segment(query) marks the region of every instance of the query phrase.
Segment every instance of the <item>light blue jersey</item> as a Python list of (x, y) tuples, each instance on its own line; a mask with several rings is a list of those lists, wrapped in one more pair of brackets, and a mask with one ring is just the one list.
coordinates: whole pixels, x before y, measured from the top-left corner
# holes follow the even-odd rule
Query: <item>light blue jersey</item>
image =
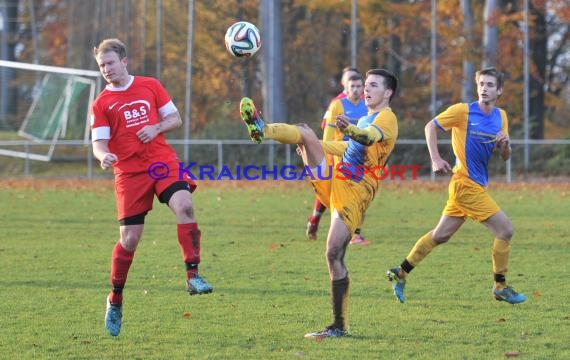
[[(354, 140), (349, 138), (347, 147), (342, 158), (342, 165), (338, 168), (348, 170), (352, 175), (351, 180), (358, 182), (363, 178), (363, 174), (358, 171), (356, 167), (366, 165), (367, 149), (368, 147)], [(356, 126), (359, 128), (366, 128), (369, 126), (373, 126), (381, 133), (382, 137), (381, 141), (383, 140), (384, 134), (380, 128), (373, 124), (379, 112), (376, 112), (360, 118)]]

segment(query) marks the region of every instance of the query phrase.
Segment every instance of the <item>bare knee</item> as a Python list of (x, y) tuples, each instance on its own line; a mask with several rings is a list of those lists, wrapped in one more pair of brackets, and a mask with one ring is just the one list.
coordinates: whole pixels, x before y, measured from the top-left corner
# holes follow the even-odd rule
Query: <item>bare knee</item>
[(301, 123), (296, 125), (299, 129), (302, 138), (304, 143), (306, 143), (309, 139), (318, 140), (318, 138), (312, 128), (305, 123)]
[(121, 236), (120, 241), (122, 247), (126, 250), (130, 252), (134, 252), (136, 249), (138, 245), (140, 238), (140, 234), (134, 232), (124, 231), (126, 232), (121, 232)]
[(170, 203), (171, 208), (178, 220), (182, 223), (195, 220), (195, 215), (193, 207), (192, 201), (188, 200), (189, 201), (181, 201), (171, 204)]
[(176, 213), (182, 215), (187, 216), (193, 218), (194, 218), (194, 213), (193, 204), (190, 202), (186, 202), (178, 206)]
[(436, 228), (437, 229), (432, 230), (432, 240), (437, 243), (440, 244), (446, 243), (451, 237), (452, 233), (447, 232), (440, 230)]
[(447, 242), (463, 224), (465, 220), (463, 218), (459, 217), (442, 216), (437, 226), (431, 231), (433, 241), (439, 244), (442, 244)]
[(338, 247), (335, 246), (327, 248), (327, 249), (325, 254), (326, 258), (329, 263), (332, 263), (341, 259), (343, 250), (342, 247)]
[(495, 235), (496, 238), (506, 241), (510, 241), (512, 238), (514, 234), (514, 230), (512, 225), (509, 221), (509, 224), (506, 225), (499, 229)]
[(491, 230), (495, 238), (506, 241), (510, 241), (513, 236), (514, 232), (513, 226), (511, 221), (506, 216), (503, 212), (499, 212), (499, 213), (495, 215), (483, 223)]
[(432, 240), (438, 244), (442, 244), (447, 242), (451, 237), (452, 236), (436, 236), (432, 235)]

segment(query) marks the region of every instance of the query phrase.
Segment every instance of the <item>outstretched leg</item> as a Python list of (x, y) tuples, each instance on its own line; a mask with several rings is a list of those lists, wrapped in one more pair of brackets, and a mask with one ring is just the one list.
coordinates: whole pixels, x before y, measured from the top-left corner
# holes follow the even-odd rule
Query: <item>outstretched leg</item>
[(240, 103), (240, 112), (242, 120), (246, 125), (252, 141), (259, 144), (265, 139), (272, 139), (281, 143), (288, 144), (298, 144), (304, 164), (305, 165), (313, 168), (322, 164), (324, 159), (324, 152), (319, 139), (312, 129), (307, 124), (298, 124), (294, 125), (282, 123), (265, 123), (261, 118), (252, 100), (244, 96)]

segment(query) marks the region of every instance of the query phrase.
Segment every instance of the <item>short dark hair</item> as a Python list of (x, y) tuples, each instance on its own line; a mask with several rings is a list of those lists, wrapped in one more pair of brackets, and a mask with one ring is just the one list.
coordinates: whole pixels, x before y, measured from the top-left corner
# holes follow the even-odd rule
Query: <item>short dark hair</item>
[(98, 46), (93, 49), (93, 54), (95, 58), (99, 54), (109, 52), (113, 52), (117, 53), (120, 59), (127, 57), (127, 52), (125, 44), (121, 40), (114, 38), (109, 38), (111, 39), (106, 39), (101, 42)]
[(391, 101), (396, 94), (398, 87), (398, 79), (393, 73), (386, 69), (371, 69), (367, 71), (366, 75), (367, 77), (371, 75), (378, 75), (383, 77), (384, 79), (384, 84), (386, 88), (392, 90), (392, 94), (390, 97), (389, 101)]
[(495, 77), (497, 82), (497, 89), (502, 89), (504, 85), (505, 79), (505, 74), (493, 67), (489, 67), (480, 70), (476, 72), (475, 79), (476, 83), (477, 83), (480, 76), (483, 75), (487, 75)]

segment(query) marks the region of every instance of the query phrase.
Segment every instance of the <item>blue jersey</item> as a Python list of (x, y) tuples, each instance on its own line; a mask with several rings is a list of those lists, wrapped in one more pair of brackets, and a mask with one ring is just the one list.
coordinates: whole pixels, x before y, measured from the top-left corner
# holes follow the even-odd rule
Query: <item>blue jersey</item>
[[(363, 117), (358, 122), (356, 126), (371, 132), (379, 131), (380, 139), (368, 146), (363, 145), (351, 139), (347, 141), (322, 141), (324, 154), (332, 154), (341, 158), (342, 163), (335, 163), (330, 181), (311, 181), (320, 200), (324, 202), (331, 210), (335, 209), (351, 233), (362, 224), (365, 212), (380, 186), (380, 178), (385, 164), (395, 145), (398, 134), (398, 122), (396, 116), (388, 106), (379, 111)], [(326, 160), (329, 165), (331, 160)]]
[[(356, 126), (359, 128), (366, 128), (371, 126), (377, 129), (380, 133), (382, 137), (378, 143), (370, 146), (366, 146), (352, 139), (348, 139), (346, 149), (343, 154), (342, 159), (342, 164), (338, 169), (347, 169), (352, 175), (350, 179), (359, 183), (365, 175), (357, 168), (366, 166), (370, 169), (376, 166), (383, 166), (394, 146), (397, 135), (397, 123), (396, 118), (390, 108), (387, 108), (382, 111), (370, 114), (360, 118)], [(390, 132), (387, 140), (386, 138), (386, 131)]]
[[(364, 101), (360, 101), (356, 104), (353, 104), (348, 98), (344, 98), (340, 100), (343, 107), (345, 116), (349, 117), (352, 124), (357, 125), (360, 118), (367, 115), (368, 109)], [(344, 135), (343, 140), (348, 141), (349, 139), (347, 135)]]
[(487, 186), (488, 182), (488, 163), (495, 145), (496, 134), (500, 131), (508, 135), (508, 122), (506, 112), (500, 108), (494, 107), (491, 113), (487, 114), (480, 109), (479, 102), (455, 104), (435, 117), (435, 123), (439, 129), (445, 131), (452, 129), (452, 147), (457, 161), (452, 172), (467, 176), (480, 185)]
[(344, 115), (350, 118), (351, 123), (355, 125), (362, 116), (367, 116), (368, 110), (364, 100), (360, 99), (357, 104), (353, 104), (350, 100), (346, 98), (335, 99), (330, 105), (325, 117), (325, 125), (324, 129), (323, 140), (327, 141), (331, 140), (342, 141), (347, 141), (348, 137), (341, 132), (335, 125), (337, 115)]

